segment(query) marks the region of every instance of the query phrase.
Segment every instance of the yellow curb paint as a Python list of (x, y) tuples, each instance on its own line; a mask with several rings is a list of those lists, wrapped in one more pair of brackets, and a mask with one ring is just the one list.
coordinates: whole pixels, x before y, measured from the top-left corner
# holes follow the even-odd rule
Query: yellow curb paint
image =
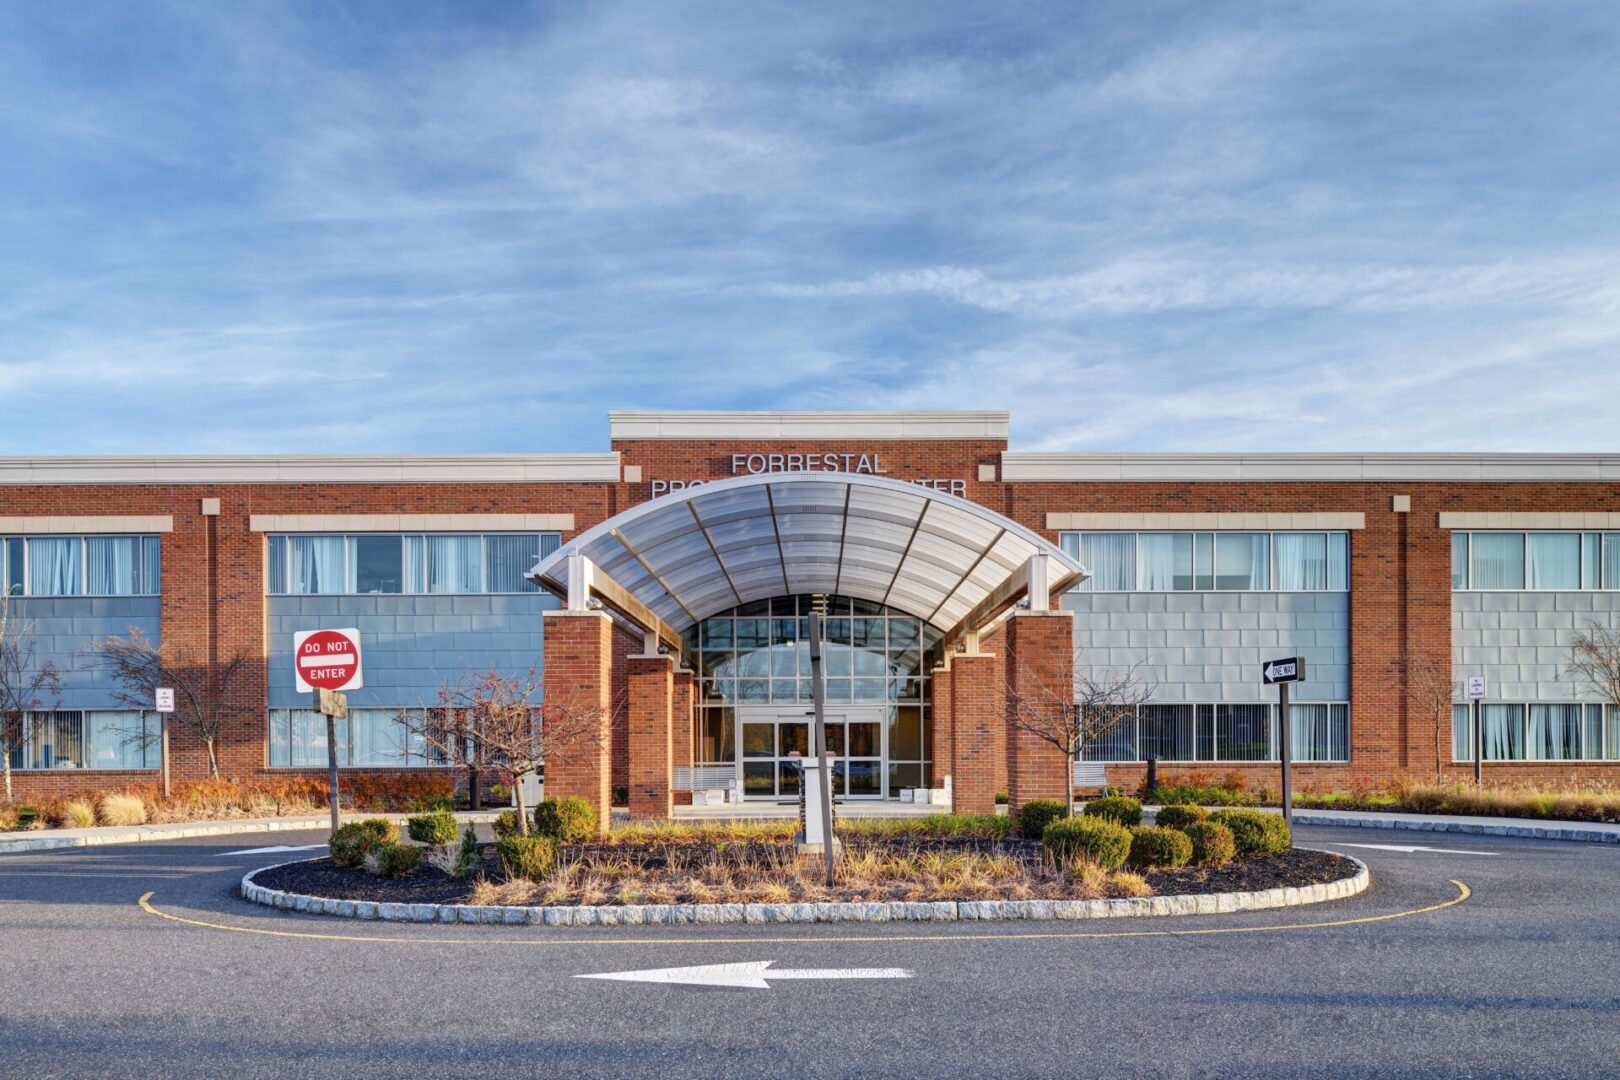
[(1099, 932), (1039, 932), (814, 936), (728, 937), (567, 938), (563, 939), (503, 938), (499, 940), (456, 938), (399, 937), (304, 932), (236, 926), (183, 917), (159, 910), (149, 902), (156, 892), (149, 891), (140, 897), (137, 905), (147, 913), (175, 923), (248, 934), (299, 939), (412, 944), (576, 946), (581, 945), (607, 945), (809, 943), (1088, 939), (1197, 936), (1292, 931), (1362, 925), (1425, 914), (1456, 906), (1471, 898), (1471, 889), (1461, 881), (1450, 879), (1459, 893), (1448, 900), (1406, 911), (1320, 922), (1258, 926)]

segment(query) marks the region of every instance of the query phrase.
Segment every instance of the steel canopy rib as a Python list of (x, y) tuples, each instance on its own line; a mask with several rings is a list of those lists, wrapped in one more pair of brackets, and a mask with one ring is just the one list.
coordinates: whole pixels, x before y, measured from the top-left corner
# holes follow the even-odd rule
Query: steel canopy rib
[(928, 623), (933, 623), (935, 616), (948, 604), (1005, 534), (1006, 530), (1003, 526), (985, 547), (980, 552), (976, 559), (962, 574), (955, 585), (946, 594), (944, 598), (930, 613), (927, 618)]
[(790, 585), (780, 527), (771, 485), (767, 483), (764, 487), (777, 549), (782, 576), (784, 595), (790, 595), (793, 591)]
[(838, 558), (834, 579), (834, 585), (833, 594), (841, 592), (845, 547), (847, 540), (850, 503), (853, 486), (846, 482), (841, 522)]
[(699, 621), (692, 610), (669, 584), (623, 536), (618, 529), (612, 529), (609, 533), (624, 549), (627, 553), (639, 563), (649, 576), (661, 586), (672, 601), (684, 611), (694, 622)]
[(894, 573), (880, 603), (887, 604), (890, 595), (893, 591), (895, 583), (899, 578), (920, 529), (932, 503), (924, 499), (921, 509), (908, 537), (906, 543), (897, 560)]
[(697, 510), (693, 501), (688, 500), (684, 503), (708, 545), (717, 565), (724, 576), (739, 606), (745, 602), (722, 558), (714, 541)]

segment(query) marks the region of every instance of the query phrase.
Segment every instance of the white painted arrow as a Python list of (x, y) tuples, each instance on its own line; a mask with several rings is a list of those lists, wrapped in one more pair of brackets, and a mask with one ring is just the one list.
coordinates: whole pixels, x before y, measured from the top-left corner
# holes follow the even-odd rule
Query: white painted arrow
[(1415, 853), (1420, 852), (1494, 856), (1500, 853), (1486, 851), (1459, 849), (1447, 849), (1419, 846), (1409, 846), (1386, 844), (1356, 843), (1342, 843), (1338, 846), (1346, 846), (1359, 848), (1391, 851), (1405, 853)]
[(773, 960), (579, 975), (575, 978), (736, 988), (771, 989), (769, 980), (908, 979), (914, 976), (910, 970), (898, 968), (790, 969), (771, 969)]
[(216, 853), (216, 857), (256, 854), (275, 853), (313, 850), (327, 847), (327, 844), (314, 844), (297, 846), (283, 845), (272, 846), (221, 853)]

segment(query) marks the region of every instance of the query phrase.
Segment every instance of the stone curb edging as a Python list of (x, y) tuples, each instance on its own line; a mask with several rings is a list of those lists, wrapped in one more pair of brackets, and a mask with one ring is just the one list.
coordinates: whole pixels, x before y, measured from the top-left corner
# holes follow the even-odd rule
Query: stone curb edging
[[(211, 836), (322, 829), (327, 827), (329, 818), (323, 816), (265, 819), (249, 819), (147, 826), (107, 827), (107, 831), (100, 830), (68, 836), (51, 835), (51, 830), (42, 831), (40, 835), (0, 842), (0, 854), (31, 852)], [(494, 820), (499, 811), (457, 812), (458, 823), (486, 823)], [(380, 817), (402, 822), (412, 815), (387, 813), (363, 814), (344, 813), (345, 822), (371, 817)], [(110, 830), (124, 828), (144, 830), (138, 833), (115, 833)]]
[(341, 900), (278, 891), (254, 883), (254, 875), (277, 867), (263, 867), (245, 874), (241, 884), (242, 897), (250, 902), (286, 910), (358, 919), (403, 922), (567, 926), (609, 926), (1021, 920), (1076, 920), (1125, 917), (1224, 914), (1305, 905), (1354, 896), (1368, 889), (1371, 877), (1365, 863), (1351, 856), (1343, 856), (1356, 864), (1356, 874), (1340, 880), (1308, 886), (1230, 893), (1094, 900), (972, 901), (843, 903), (611, 905), (593, 906), (518, 906), (394, 903)]
[(1441, 821), (1419, 817), (1407, 819), (1395, 816), (1371, 818), (1344, 818), (1296, 810), (1292, 818), (1296, 824), (1324, 826), (1389, 829), (1601, 843), (1620, 844), (1620, 831), (1562, 828), (1555, 825), (1505, 825), (1466, 821)]

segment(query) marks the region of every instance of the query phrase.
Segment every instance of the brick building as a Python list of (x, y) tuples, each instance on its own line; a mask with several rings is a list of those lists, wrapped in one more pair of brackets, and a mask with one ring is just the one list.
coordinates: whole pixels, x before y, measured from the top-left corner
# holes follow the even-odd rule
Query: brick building
[[(123, 702), (87, 647), (137, 628), (174, 656), (244, 664), (219, 741), (220, 772), (242, 781), (325, 767), (325, 733), (294, 689), (290, 639), (300, 628), (358, 627), (365, 643), (365, 680), (339, 741), (344, 767), (363, 771), (443, 768), (400, 734), (399, 711), (432, 707), (442, 686), (475, 671), (537, 672), (551, 701), (590, 701), (603, 715), (600, 749), (553, 768), (547, 787), (603, 800), (625, 787), (634, 813), (667, 813), (674, 767), (731, 768), (748, 798), (794, 798), (809, 694), (805, 621), (812, 606), (826, 613), (827, 696), (843, 797), (884, 799), (949, 778), (959, 808), (983, 808), (1002, 787), (1017, 801), (1062, 789), (1049, 749), (1008, 729), (1008, 704), (1039, 689), (1131, 668), (1152, 693), (1135, 717), (1086, 750), (1117, 783), (1137, 783), (1150, 756), (1171, 770), (1275, 776), (1281, 722), (1260, 663), (1296, 653), (1309, 661), (1290, 716), (1299, 786), (1325, 788), (1473, 769), (1468, 711), (1438, 712), (1417, 700), (1420, 683), (1485, 675), (1484, 769), (1492, 780), (1620, 776), (1620, 711), (1566, 673), (1573, 637), (1589, 625), (1620, 626), (1620, 456), (1454, 454), (1078, 454), (1011, 451), (1004, 412), (612, 414), (609, 452), (475, 457), (27, 458), (0, 461), (0, 563), (11, 620), (31, 626), (38, 657), (63, 672), (60, 697), (38, 704), (10, 758), (19, 799), (112, 787), (154, 778), (157, 752), (138, 737), (155, 719)], [(170, 765), (179, 781), (207, 774), (205, 750), (176, 732)]]

